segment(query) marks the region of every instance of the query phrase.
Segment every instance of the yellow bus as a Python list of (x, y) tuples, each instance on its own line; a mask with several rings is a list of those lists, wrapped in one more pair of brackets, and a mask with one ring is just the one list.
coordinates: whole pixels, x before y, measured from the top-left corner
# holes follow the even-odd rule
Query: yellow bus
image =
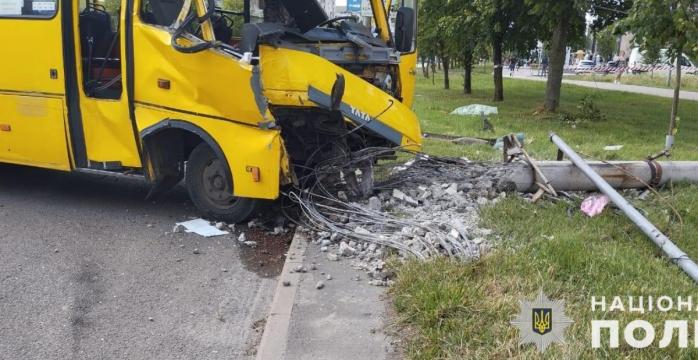
[[(392, 5), (381, 0), (371, 0), (370, 17), (343, 16), (329, 18), (316, 0), (21, 0), (0, 0), (0, 34), (4, 34), (0, 55), (0, 162), (71, 171), (142, 175), (152, 184), (151, 197), (184, 181), (192, 201), (205, 216), (238, 223), (251, 216), (261, 202), (279, 197), (281, 187), (294, 181), (296, 173), (339, 151), (350, 152), (371, 146), (421, 147), (419, 122), (411, 110), (415, 78), (416, 2), (406, 0)], [(390, 8), (397, 9), (393, 27), (389, 17)]]

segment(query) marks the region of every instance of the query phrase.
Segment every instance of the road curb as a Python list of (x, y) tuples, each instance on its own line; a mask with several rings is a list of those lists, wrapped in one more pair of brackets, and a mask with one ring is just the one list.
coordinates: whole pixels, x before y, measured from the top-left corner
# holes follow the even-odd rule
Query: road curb
[[(258, 347), (256, 359), (260, 360), (279, 359), (284, 359), (285, 355), (291, 316), (296, 297), (297, 292), (300, 286), (301, 273), (291, 272), (296, 267), (303, 264), (305, 257), (307, 245), (306, 236), (297, 231), (293, 238), (280, 276), (274, 293), (270, 311), (267, 319), (260, 343)], [(291, 286), (283, 286), (284, 281), (289, 281)]]

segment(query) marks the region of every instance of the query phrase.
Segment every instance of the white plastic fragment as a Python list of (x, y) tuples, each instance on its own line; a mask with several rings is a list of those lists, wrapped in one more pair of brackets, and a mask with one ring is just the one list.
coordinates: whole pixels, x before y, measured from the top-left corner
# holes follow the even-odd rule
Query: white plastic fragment
[(227, 231), (220, 230), (213, 226), (207, 221), (203, 219), (199, 218), (198, 219), (190, 220), (185, 222), (177, 223), (178, 226), (183, 226), (187, 233), (194, 233), (201, 236), (206, 237), (225, 235), (230, 233)]

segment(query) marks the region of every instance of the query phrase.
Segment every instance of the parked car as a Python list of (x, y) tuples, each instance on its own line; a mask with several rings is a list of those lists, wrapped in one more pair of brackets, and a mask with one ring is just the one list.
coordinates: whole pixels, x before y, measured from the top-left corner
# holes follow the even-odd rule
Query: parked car
[(593, 68), (595, 67), (595, 62), (592, 60), (581, 60), (575, 69), (575, 73), (578, 74), (589, 73), (593, 72)]

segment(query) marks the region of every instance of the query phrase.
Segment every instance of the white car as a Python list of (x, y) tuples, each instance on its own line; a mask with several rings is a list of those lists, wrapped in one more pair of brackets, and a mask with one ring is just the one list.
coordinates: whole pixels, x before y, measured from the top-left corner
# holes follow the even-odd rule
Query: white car
[(578, 74), (589, 73), (593, 72), (593, 70), (595, 66), (595, 62), (592, 60), (581, 60), (575, 69), (575, 73)]

